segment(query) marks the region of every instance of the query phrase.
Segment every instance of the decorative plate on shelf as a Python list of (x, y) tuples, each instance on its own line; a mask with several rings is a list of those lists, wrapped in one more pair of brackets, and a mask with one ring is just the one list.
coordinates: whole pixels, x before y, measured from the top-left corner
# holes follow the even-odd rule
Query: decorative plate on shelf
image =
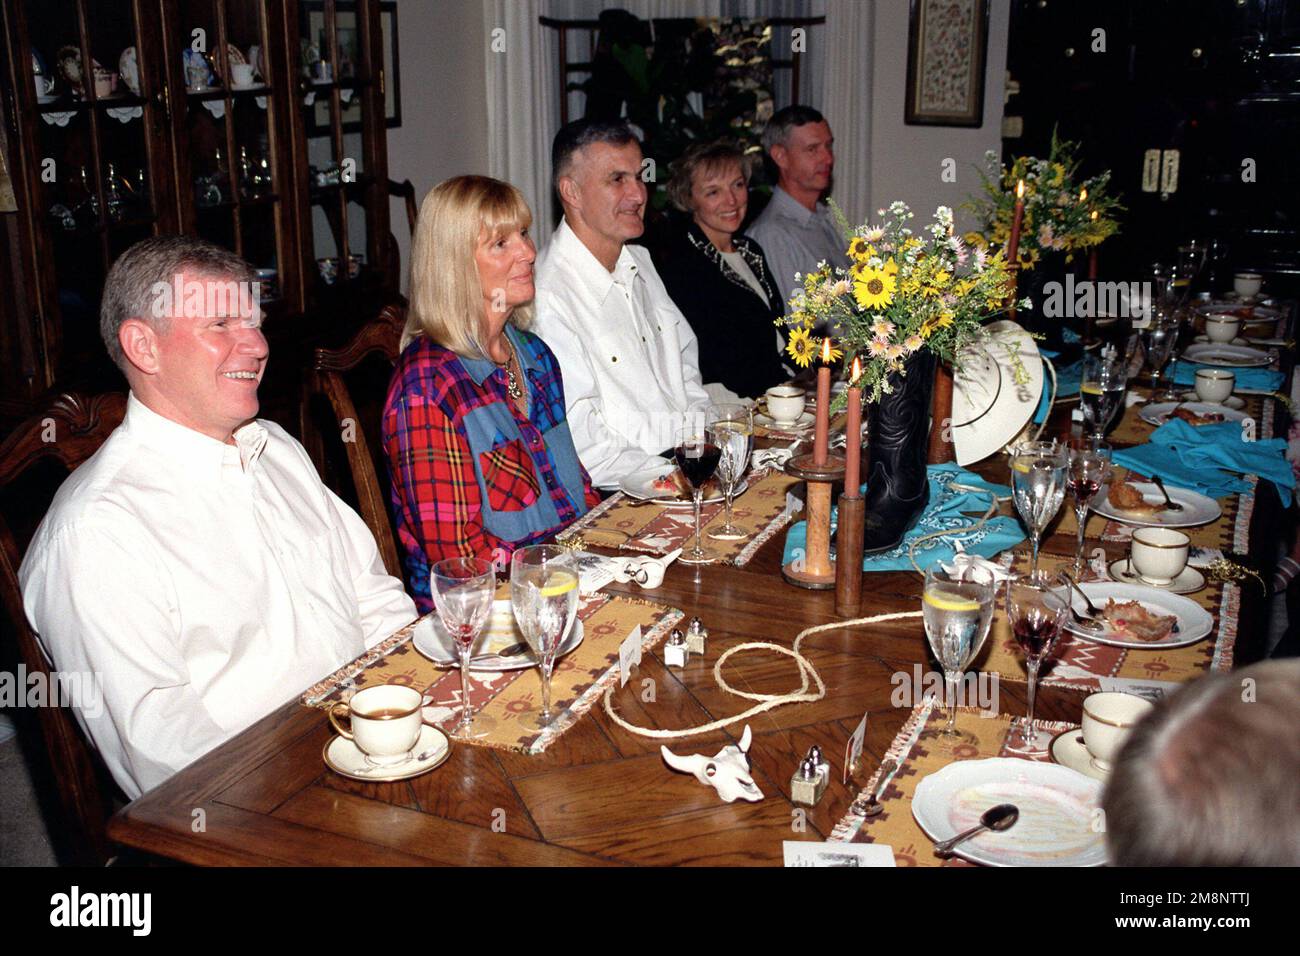
[(119, 58), (119, 72), (123, 81), (133, 94), (140, 95), (141, 88), (138, 65), (137, 52), (135, 46), (130, 46), (123, 51)]

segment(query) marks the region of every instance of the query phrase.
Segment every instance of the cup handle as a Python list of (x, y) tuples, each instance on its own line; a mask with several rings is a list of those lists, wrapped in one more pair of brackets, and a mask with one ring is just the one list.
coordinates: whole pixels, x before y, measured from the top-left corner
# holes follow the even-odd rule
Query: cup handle
[(347, 703), (337, 702), (328, 710), (328, 718), (330, 723), (339, 734), (349, 740), (354, 740), (354, 736), (352, 732), (341, 725), (338, 719), (337, 714), (339, 707), (343, 709), (348, 717), (350, 723), (350, 709)]

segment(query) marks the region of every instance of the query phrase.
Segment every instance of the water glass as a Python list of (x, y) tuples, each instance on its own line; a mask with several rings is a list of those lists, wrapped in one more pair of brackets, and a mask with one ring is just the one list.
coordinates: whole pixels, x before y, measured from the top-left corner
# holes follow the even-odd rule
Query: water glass
[(1012, 489), (1017, 510), (1031, 538), (1032, 544), (1032, 571), (1036, 573), (1038, 568), (1040, 538), (1043, 531), (1055, 517), (1062, 503), (1066, 488), (1068, 468), (1068, 453), (1054, 442), (1033, 441), (1021, 443), (1013, 449), (1011, 464)]
[(579, 603), (579, 574), (576, 556), (556, 545), (537, 545), (518, 549), (512, 554), (510, 581), (512, 609), (521, 632), (538, 660), (542, 685), (542, 699), (538, 725), (543, 728), (551, 722), (551, 678), (558, 650), (574, 621)]
[(961, 579), (947, 572), (938, 562), (926, 571), (922, 601), (924, 626), (931, 651), (944, 672), (949, 703), (947, 724), (943, 730), (928, 735), (952, 738), (960, 736), (955, 727), (956, 711), (960, 685), (964, 671), (980, 652), (990, 627), (995, 601), (994, 583)]

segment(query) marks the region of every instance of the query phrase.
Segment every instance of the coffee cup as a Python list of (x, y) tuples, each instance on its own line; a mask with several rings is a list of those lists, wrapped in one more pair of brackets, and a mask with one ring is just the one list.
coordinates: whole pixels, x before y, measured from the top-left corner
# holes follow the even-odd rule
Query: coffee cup
[(1167, 586), (1182, 573), (1188, 562), (1190, 538), (1184, 533), (1170, 528), (1154, 527), (1145, 527), (1135, 530), (1132, 536), (1131, 553), (1132, 570), (1145, 582), (1158, 586)]
[(1239, 317), (1223, 314), (1208, 315), (1205, 321), (1206, 337), (1210, 342), (1222, 344), (1230, 343), (1238, 336), (1241, 326), (1241, 321)]
[(1226, 370), (1214, 368), (1201, 368), (1196, 371), (1194, 381), (1194, 390), (1198, 399), (1209, 404), (1223, 404), (1232, 394), (1235, 387), (1235, 373)]
[[(374, 764), (399, 763), (407, 758), (419, 739), (422, 727), (422, 694), (414, 688), (395, 683), (364, 688), (355, 693), (347, 703), (340, 702), (333, 705), (328, 712), (328, 719), (338, 733), (355, 744)], [(347, 728), (340, 721), (341, 717), (348, 721)]]
[(1234, 291), (1238, 296), (1244, 299), (1252, 298), (1260, 293), (1262, 286), (1262, 277), (1260, 273), (1246, 272), (1239, 272), (1234, 275), (1233, 285)]
[(254, 69), (252, 65), (244, 63), (231, 64), (232, 82), (233, 87), (244, 88), (252, 86), (254, 82)]
[(1135, 695), (1116, 692), (1100, 692), (1088, 696), (1083, 704), (1082, 730), (1085, 746), (1089, 752), (1091, 767), (1103, 773), (1109, 773), (1114, 760), (1131, 730), (1153, 707), (1151, 702)]
[(797, 421), (804, 410), (806, 399), (804, 388), (792, 385), (782, 385), (769, 388), (765, 394), (769, 416), (778, 424), (791, 424)]

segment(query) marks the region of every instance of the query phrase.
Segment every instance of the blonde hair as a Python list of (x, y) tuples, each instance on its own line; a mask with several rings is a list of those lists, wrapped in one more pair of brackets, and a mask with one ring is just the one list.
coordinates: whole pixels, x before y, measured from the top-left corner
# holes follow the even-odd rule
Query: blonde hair
[[(400, 347), (404, 348), (419, 334), (467, 359), (487, 358), (483, 324), (483, 293), (475, 256), (476, 247), (485, 237), (489, 240), (532, 224), (532, 214), (521, 192), (509, 183), (483, 176), (469, 175), (450, 178), (430, 190), (421, 203), (410, 255), (409, 309)], [(508, 322), (523, 330), (532, 323), (532, 302), (513, 308)]]

